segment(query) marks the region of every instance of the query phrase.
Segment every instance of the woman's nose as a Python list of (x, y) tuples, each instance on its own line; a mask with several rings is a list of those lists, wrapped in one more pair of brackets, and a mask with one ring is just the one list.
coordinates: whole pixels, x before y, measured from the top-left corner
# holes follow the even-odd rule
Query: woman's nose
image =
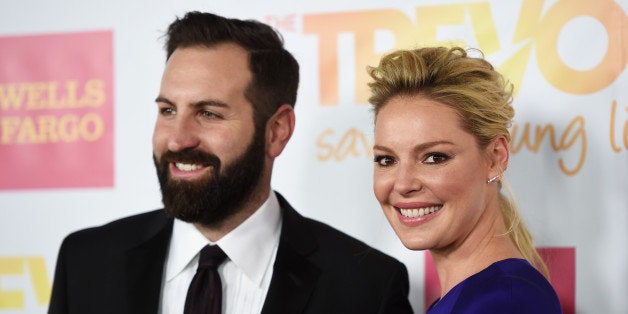
[(418, 191), (422, 188), (422, 183), (418, 172), (413, 165), (400, 165), (396, 173), (395, 180), (393, 188), (395, 192), (401, 195), (406, 195), (413, 192)]

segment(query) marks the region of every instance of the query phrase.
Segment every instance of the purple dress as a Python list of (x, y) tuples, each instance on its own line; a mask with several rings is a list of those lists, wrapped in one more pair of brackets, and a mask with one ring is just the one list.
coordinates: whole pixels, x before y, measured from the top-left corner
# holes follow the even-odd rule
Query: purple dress
[(553, 288), (543, 275), (539, 272), (526, 260), (512, 258), (496, 262), (480, 272), (469, 277), (455, 286), (442, 298), (434, 302), (428, 309), (427, 314), (462, 313), (533, 313), (537, 314), (552, 313), (563, 313), (556, 293)]

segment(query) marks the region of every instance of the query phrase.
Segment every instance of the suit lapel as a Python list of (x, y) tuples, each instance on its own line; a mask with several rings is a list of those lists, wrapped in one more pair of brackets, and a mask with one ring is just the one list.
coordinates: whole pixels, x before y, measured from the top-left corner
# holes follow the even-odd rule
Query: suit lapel
[[(317, 244), (315, 238), (309, 231), (305, 219), (295, 211), (281, 195), (277, 193), (282, 211), (282, 232), (269, 290), (261, 314), (295, 314), (303, 312), (314, 289), (320, 273), (319, 269), (308, 260), (308, 256), (317, 250)], [(165, 260), (172, 232), (173, 220), (168, 218), (165, 213), (161, 212), (150, 221), (149, 231), (139, 236), (138, 244), (127, 251), (124, 262), (126, 287), (126, 297), (129, 313), (157, 313), (159, 308), (161, 287)]]
[(165, 213), (161, 213), (151, 224), (150, 231), (145, 236), (138, 245), (132, 248), (127, 251), (125, 263), (126, 295), (129, 313), (157, 313), (159, 309), (161, 286), (166, 255), (172, 231), (173, 220), (166, 217)]
[(319, 269), (306, 258), (317, 249), (316, 240), (308, 230), (304, 218), (295, 211), (278, 192), (277, 197), (281, 206), (283, 219), (281, 236), (269, 290), (261, 314), (289, 313), (294, 314), (303, 312), (314, 289), (320, 273)]

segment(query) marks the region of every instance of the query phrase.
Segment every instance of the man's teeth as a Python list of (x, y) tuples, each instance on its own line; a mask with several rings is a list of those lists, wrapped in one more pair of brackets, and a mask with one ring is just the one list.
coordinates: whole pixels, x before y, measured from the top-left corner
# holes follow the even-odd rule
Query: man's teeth
[(415, 218), (423, 216), (428, 214), (433, 213), (441, 209), (443, 205), (437, 205), (439, 206), (435, 206), (417, 209), (400, 209), (401, 214), (406, 217), (413, 218)]
[(201, 165), (193, 164), (175, 163), (176, 168), (181, 171), (193, 171), (202, 168), (202, 166)]

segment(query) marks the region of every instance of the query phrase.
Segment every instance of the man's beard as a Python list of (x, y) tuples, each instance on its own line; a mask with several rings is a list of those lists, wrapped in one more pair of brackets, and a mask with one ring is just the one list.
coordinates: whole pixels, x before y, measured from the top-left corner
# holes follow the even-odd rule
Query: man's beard
[[(162, 193), (162, 200), (165, 208), (170, 215), (187, 222), (199, 223), (206, 226), (212, 226), (222, 222), (242, 210), (247, 201), (251, 199), (253, 191), (259, 182), (263, 171), (265, 155), (265, 143), (264, 132), (256, 130), (251, 143), (245, 152), (230, 164), (224, 165), (224, 170), (222, 169), (221, 160), (215, 155), (195, 149), (186, 149), (179, 152), (166, 151), (158, 161), (155, 155), (153, 156)], [(169, 177), (169, 164), (175, 162), (203, 165), (210, 168), (211, 173), (193, 181), (176, 180)]]

